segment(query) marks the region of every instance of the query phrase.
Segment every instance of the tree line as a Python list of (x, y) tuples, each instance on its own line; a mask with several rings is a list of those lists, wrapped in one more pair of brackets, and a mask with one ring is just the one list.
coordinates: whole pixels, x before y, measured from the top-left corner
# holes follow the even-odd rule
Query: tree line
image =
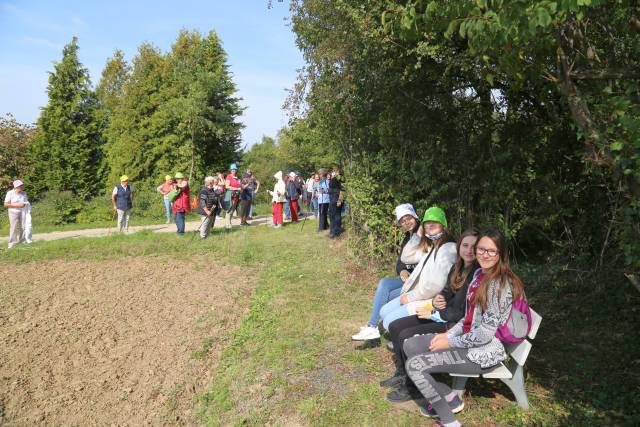
[(119, 181), (119, 177), (125, 174), (140, 186), (150, 186), (164, 179), (164, 175), (179, 171), (199, 179), (217, 170), (223, 170), (240, 156), (240, 133), (242, 126), (238, 119), (242, 112), (221, 42), (214, 30), (203, 36), (199, 32), (182, 30), (168, 52), (164, 53), (150, 43), (142, 43), (131, 63), (126, 61), (119, 49), (107, 61), (98, 84), (93, 88), (88, 71), (80, 62), (78, 56), (79, 45), (76, 37), (64, 47), (61, 59), (50, 73), (47, 87), (48, 103), (43, 107), (36, 126), (21, 125), (10, 114), (0, 119), (0, 165), (2, 184), (6, 186), (12, 178), (23, 177), (31, 196), (35, 198), (48, 191), (66, 191), (83, 200), (101, 195)]
[(509, 238), (517, 253), (533, 259), (561, 261), (595, 270), (608, 266), (626, 272), (631, 279), (640, 268), (640, 100), (638, 61), (640, 50), (640, 9), (635, 1), (572, 0), (511, 2), (500, 0), (411, 1), (348, 0), (293, 0), (290, 4), (293, 30), (307, 63), (287, 105), (299, 126), (312, 134), (307, 140), (322, 141), (346, 168), (353, 227), (367, 244), (362, 247), (372, 255), (385, 252), (394, 239), (390, 214), (395, 204), (410, 201), (421, 211), (433, 203), (444, 207), (452, 218), (451, 223), (457, 232), (469, 226), (498, 225)]

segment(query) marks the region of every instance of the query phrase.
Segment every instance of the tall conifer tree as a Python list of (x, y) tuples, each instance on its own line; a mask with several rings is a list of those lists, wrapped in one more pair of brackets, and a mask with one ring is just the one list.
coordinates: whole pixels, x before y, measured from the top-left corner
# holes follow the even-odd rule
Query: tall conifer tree
[(74, 37), (71, 42), (64, 47), (62, 61), (54, 65), (54, 71), (50, 73), (47, 89), (49, 100), (37, 122), (42, 132), (32, 147), (31, 153), (34, 163), (33, 174), (30, 180), (36, 192), (47, 190), (70, 191), (83, 198), (94, 196), (101, 185), (100, 174), (102, 158), (102, 141), (100, 125), (96, 118), (97, 100), (91, 85), (88, 70), (83, 67), (78, 58), (78, 38)]

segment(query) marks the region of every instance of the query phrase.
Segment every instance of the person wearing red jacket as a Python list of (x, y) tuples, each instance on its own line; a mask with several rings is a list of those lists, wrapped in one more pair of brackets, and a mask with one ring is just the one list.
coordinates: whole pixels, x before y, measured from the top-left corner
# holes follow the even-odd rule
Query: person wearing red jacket
[(174, 176), (176, 183), (174, 184), (175, 190), (179, 191), (179, 194), (173, 202), (172, 210), (174, 214), (174, 218), (177, 229), (177, 233), (179, 236), (183, 236), (185, 232), (185, 221), (186, 213), (190, 211), (190, 204), (189, 185), (188, 181), (181, 172), (177, 172)]

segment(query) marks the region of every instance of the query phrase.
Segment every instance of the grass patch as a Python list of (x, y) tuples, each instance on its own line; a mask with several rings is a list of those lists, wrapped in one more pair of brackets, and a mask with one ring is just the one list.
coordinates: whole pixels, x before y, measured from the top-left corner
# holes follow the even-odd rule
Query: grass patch
[[(228, 343), (215, 370), (211, 386), (198, 397), (197, 408), (201, 422), (210, 426), (226, 425), (415, 426), (425, 424), (414, 405), (407, 410), (386, 403), (385, 391), (376, 383), (393, 372), (389, 352), (382, 347), (362, 349), (348, 338), (367, 318), (379, 273), (351, 258), (343, 242), (329, 241), (324, 234), (315, 233), (315, 222), (310, 222), (301, 233), (300, 226), (287, 226), (280, 231), (265, 227), (237, 228), (230, 232), (215, 229), (211, 238), (202, 242), (171, 234), (144, 232), (126, 235), (41, 242), (7, 251), (0, 249), (2, 260), (16, 263), (54, 259), (105, 259), (173, 253), (178, 256), (212, 255), (217, 261), (247, 267), (258, 273), (248, 311), (235, 329), (216, 339)], [(527, 386), (532, 409), (524, 412), (517, 407), (509, 390), (498, 380), (470, 380), (467, 385), (466, 408), (459, 418), (466, 426), (640, 425), (640, 350), (632, 335), (640, 326), (640, 295), (617, 276), (595, 277), (581, 283), (554, 267), (520, 264), (516, 270), (524, 278), (530, 303), (543, 317), (543, 323), (526, 366)], [(207, 340), (191, 356), (197, 359), (204, 356), (214, 342)]]

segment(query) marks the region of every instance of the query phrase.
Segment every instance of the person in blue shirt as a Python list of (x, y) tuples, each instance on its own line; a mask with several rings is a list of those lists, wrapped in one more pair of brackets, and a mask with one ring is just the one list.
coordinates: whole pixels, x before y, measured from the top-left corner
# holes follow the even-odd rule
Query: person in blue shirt
[(328, 229), (329, 225), (327, 220), (327, 216), (330, 202), (328, 173), (325, 169), (321, 169), (317, 172), (320, 176), (320, 181), (317, 187), (318, 212), (319, 218), (319, 226), (318, 231), (323, 231)]

